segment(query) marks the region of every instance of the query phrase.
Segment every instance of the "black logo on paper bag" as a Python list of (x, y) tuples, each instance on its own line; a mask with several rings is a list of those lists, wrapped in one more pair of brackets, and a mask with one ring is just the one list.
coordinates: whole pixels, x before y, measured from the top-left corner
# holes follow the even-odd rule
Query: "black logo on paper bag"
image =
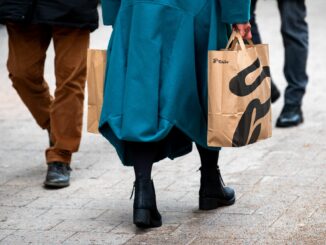
[[(251, 126), (256, 124), (257, 121), (267, 115), (271, 106), (271, 102), (269, 98), (265, 103), (261, 103), (259, 99), (253, 99), (248, 105), (238, 124), (233, 137), (232, 144), (233, 147), (242, 146), (253, 143), (257, 141), (261, 131), (261, 124), (256, 125), (250, 136)], [(259, 76), (255, 80), (252, 84), (248, 85), (244, 82), (247, 75), (256, 70), (260, 68), (260, 61), (258, 58), (253, 64), (238, 73), (238, 75), (231, 79), (229, 86), (230, 91), (234, 94), (241, 97), (249, 95), (257, 89), (267, 77), (270, 77), (270, 71), (268, 66), (264, 66)], [(256, 114), (254, 119), (253, 116), (254, 110)]]
[(213, 61), (213, 63), (226, 64), (230, 63), (228, 62), (230, 61), (225, 60), (217, 59), (219, 58), (214, 58)]

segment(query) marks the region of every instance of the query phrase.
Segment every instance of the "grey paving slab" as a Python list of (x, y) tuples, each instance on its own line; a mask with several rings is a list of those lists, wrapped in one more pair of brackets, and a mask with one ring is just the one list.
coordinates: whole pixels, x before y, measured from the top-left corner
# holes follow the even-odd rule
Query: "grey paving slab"
[[(326, 11), (326, 4), (324, 0), (307, 1), (310, 29), (310, 54), (308, 68), (310, 80), (303, 107), (306, 122), (297, 128), (289, 129), (273, 129), (273, 138), (254, 145), (237, 149), (223, 149), (220, 155), (220, 166), (225, 182), (236, 189), (237, 200), (235, 205), (208, 212), (198, 211), (199, 168), (200, 160), (195, 148), (192, 153), (174, 161), (166, 160), (154, 165), (153, 176), (156, 188), (158, 205), (163, 217), (163, 224), (162, 228), (141, 231), (132, 224), (132, 200), (129, 200), (134, 180), (132, 168), (123, 167), (112, 146), (101, 136), (87, 133), (84, 125), (82, 142), (79, 152), (73, 156), (71, 187), (55, 191), (43, 189), (42, 185), (46, 169), (44, 157), (44, 150), (48, 143), (46, 132), (40, 130), (12, 87), (6, 70), (7, 44), (6, 29), (0, 25), (0, 244), (149, 244), (205, 245), (210, 244), (315, 244), (326, 245), (326, 131), (325, 124), (326, 118), (325, 99), (326, 83), (325, 54), (324, 40), (326, 31), (323, 25)], [(279, 30), (280, 23), (277, 10), (276, 1), (259, 1), (257, 16), (263, 39), (270, 44), (271, 70), (274, 80), (283, 92), (286, 82), (282, 72), (283, 66), (283, 45)], [(91, 35), (91, 47), (105, 49), (112, 29), (101, 25), (99, 29)], [(47, 54), (45, 77), (53, 94), (55, 81), (53, 69), (54, 52), (52, 44)], [(282, 99), (273, 105), (273, 124), (282, 107)]]
[(167, 225), (162, 229), (154, 229), (147, 231), (144, 232), (140, 231), (136, 231), (136, 236), (132, 237), (134, 238), (130, 240), (125, 244), (156, 244), (169, 244), (173, 245), (182, 244), (189, 244), (193, 239), (194, 241), (194, 236), (184, 235), (186, 236), (177, 236), (172, 233), (177, 229), (179, 225), (177, 224), (171, 224)]
[(0, 220), (1, 222), (5, 222), (9, 220), (26, 219), (36, 219), (43, 214), (49, 210), (46, 209), (38, 209), (28, 208), (24, 207), (18, 208), (14, 206), (9, 207), (3, 206), (0, 209)]
[(0, 230), (0, 243), (1, 245), (1, 241), (7, 237), (8, 236), (14, 233), (16, 231), (14, 230), (2, 230), (4, 229)]
[(121, 235), (109, 233), (98, 233), (86, 232), (84, 233), (77, 233), (75, 234), (64, 242), (63, 244), (68, 245), (83, 244), (81, 245), (99, 244), (116, 245), (120, 245), (124, 244), (135, 235)]
[(123, 207), (120, 209), (113, 209), (107, 210), (95, 219), (97, 220), (101, 220), (111, 224), (131, 223), (132, 223), (132, 217), (130, 214), (131, 211), (132, 213), (132, 207), (128, 206), (130, 207)]
[(8, 196), (10, 197), (5, 197), (0, 200), (0, 207), (4, 206), (7, 207), (24, 207), (33, 202), (33, 201), (37, 199), (34, 197), (26, 197), (12, 196)]
[[(64, 190), (65, 189), (54, 190), (46, 189), (42, 186), (42, 182), (40, 180), (38, 184), (39, 185), (32, 186), (28, 186), (23, 189), (18, 189), (22, 186), (15, 186), (7, 185), (8, 183), (7, 181), (6, 186), (16, 188), (19, 190), (14, 196), (24, 199), (32, 198), (30, 199), (36, 200), (40, 198), (48, 198), (49, 196), (53, 199), (57, 198), (62, 199), (70, 197), (72, 197), (73, 194), (78, 191), (80, 187), (78, 185), (74, 185), (72, 186), (68, 189)], [(31, 205), (38, 205), (38, 208), (40, 208), (40, 203), (36, 204), (35, 203), (31, 203)], [(83, 197), (77, 196), (79, 197), (77, 198), (85, 198)]]
[(312, 244), (315, 242), (319, 244), (325, 244), (326, 242), (326, 238), (325, 240), (326, 234), (326, 230), (325, 225), (315, 224), (311, 224), (313, 225), (304, 225), (298, 228), (297, 232), (292, 235), (293, 239), (305, 241), (308, 243)]
[(22, 187), (12, 186), (4, 185), (0, 185), (0, 194), (2, 197), (14, 195), (25, 188), (27, 187), (21, 186)]
[(194, 245), (200, 245), (204, 244), (209, 245), (222, 245), (226, 244), (235, 245), (249, 245), (254, 244), (258, 241), (254, 240), (236, 239), (231, 240), (229, 239), (215, 239), (209, 238), (197, 237), (197, 238), (189, 244)]
[(105, 221), (89, 220), (79, 220), (77, 223), (76, 220), (65, 220), (65, 221), (59, 224), (51, 230), (56, 231), (63, 231), (84, 232), (93, 232), (104, 233), (108, 233), (112, 230), (118, 225), (116, 224), (109, 224), (109, 223)]
[(38, 219), (43, 220), (49, 220), (53, 219), (58, 220), (73, 220), (77, 223), (84, 220), (91, 220), (95, 219), (107, 210), (102, 210), (96, 209), (98, 210), (79, 209), (75, 209), (57, 208), (50, 208), (52, 209), (48, 209), (48, 211), (42, 214), (42, 216)]
[(113, 194), (111, 197), (107, 198), (101, 198), (95, 199), (90, 202), (86, 205), (83, 207), (86, 209), (94, 209), (92, 210), (101, 209), (109, 209), (109, 208), (113, 210), (125, 210), (123, 209), (128, 208), (132, 205), (132, 201), (127, 197), (126, 197), (123, 199), (114, 198)]
[(29, 207), (40, 208), (64, 208), (66, 209), (81, 208), (89, 202), (91, 201), (90, 199), (76, 198), (67, 198), (63, 199), (48, 197), (40, 197), (32, 202), (28, 205)]
[(53, 244), (62, 244), (66, 239), (72, 235), (74, 234), (70, 232), (69, 232), (39, 231), (18, 231), (8, 236), (0, 242), (0, 244)]
[(11, 230), (9, 229), (16, 230), (22, 230), (27, 232), (25, 233), (29, 233), (26, 231), (41, 231), (39, 232), (49, 230), (56, 226), (57, 225), (62, 222), (62, 220), (58, 220), (54, 218), (46, 220), (47, 219), (37, 218), (26, 218), (20, 217), (22, 218), (12, 219), (8, 219), (4, 221), (0, 222), (0, 231), (3, 230)]

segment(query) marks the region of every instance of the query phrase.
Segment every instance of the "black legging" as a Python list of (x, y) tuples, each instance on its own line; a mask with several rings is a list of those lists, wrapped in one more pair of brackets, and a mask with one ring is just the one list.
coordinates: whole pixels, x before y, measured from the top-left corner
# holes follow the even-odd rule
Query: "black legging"
[(218, 151), (214, 150), (210, 150), (202, 147), (200, 145), (196, 144), (200, 157), (202, 170), (206, 171), (207, 170), (208, 172), (214, 170), (218, 165), (219, 153), (219, 149)]
[[(139, 179), (146, 180), (151, 179), (152, 166), (155, 159), (159, 151), (160, 143), (158, 142), (142, 143), (144, 142), (126, 142), (127, 152), (132, 160), (133, 159), (134, 164), (134, 168), (136, 180), (141, 180)], [(196, 144), (200, 157), (201, 161), (202, 169), (210, 171), (217, 168), (218, 161), (219, 155), (219, 151), (209, 150), (200, 146)]]

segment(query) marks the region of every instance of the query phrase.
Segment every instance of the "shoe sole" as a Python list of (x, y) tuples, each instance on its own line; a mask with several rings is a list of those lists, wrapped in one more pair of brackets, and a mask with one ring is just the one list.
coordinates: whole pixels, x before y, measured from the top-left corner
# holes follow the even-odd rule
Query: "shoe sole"
[(67, 183), (58, 183), (44, 182), (44, 186), (47, 188), (62, 188), (67, 187), (71, 184)]
[(139, 228), (145, 229), (148, 228), (156, 228), (162, 226), (162, 221), (160, 218), (159, 220), (155, 219), (152, 218), (151, 211), (147, 209), (136, 209), (134, 210), (133, 219), (133, 223)]
[(298, 123), (294, 124), (284, 124), (276, 123), (276, 127), (279, 128), (287, 128), (294, 127), (298, 126), (304, 122), (303, 118), (302, 121), (301, 119)]
[(214, 198), (199, 198), (199, 209), (202, 210), (211, 210), (216, 209), (220, 207), (233, 205), (235, 203), (236, 199), (236, 197), (235, 197), (232, 199), (227, 201), (222, 199)]

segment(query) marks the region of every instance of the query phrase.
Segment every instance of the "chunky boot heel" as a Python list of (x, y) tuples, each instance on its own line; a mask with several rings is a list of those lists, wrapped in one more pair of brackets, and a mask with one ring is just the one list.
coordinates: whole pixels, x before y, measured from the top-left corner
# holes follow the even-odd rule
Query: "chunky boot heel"
[(235, 202), (235, 195), (233, 198), (229, 200), (225, 200), (216, 198), (203, 197), (199, 197), (199, 209), (202, 210), (211, 210), (219, 208), (217, 207), (228, 206), (233, 205)]
[(145, 228), (150, 226), (151, 222), (151, 217), (150, 210), (146, 209), (134, 209), (133, 219), (134, 223), (137, 227), (141, 227)]
[(215, 209), (219, 207), (219, 205), (216, 198), (206, 198), (200, 197), (199, 200), (199, 209), (202, 210), (210, 210)]
[(137, 227), (142, 228), (151, 228), (160, 227), (162, 224), (162, 219), (160, 214), (157, 208), (155, 192), (154, 185), (152, 180), (136, 180), (134, 185), (135, 191), (133, 222)]
[(222, 178), (218, 166), (216, 169), (204, 170), (201, 167), (201, 184), (199, 194), (199, 210), (210, 210), (215, 209), (219, 207), (233, 205), (236, 199), (234, 190), (230, 187), (226, 187)]

